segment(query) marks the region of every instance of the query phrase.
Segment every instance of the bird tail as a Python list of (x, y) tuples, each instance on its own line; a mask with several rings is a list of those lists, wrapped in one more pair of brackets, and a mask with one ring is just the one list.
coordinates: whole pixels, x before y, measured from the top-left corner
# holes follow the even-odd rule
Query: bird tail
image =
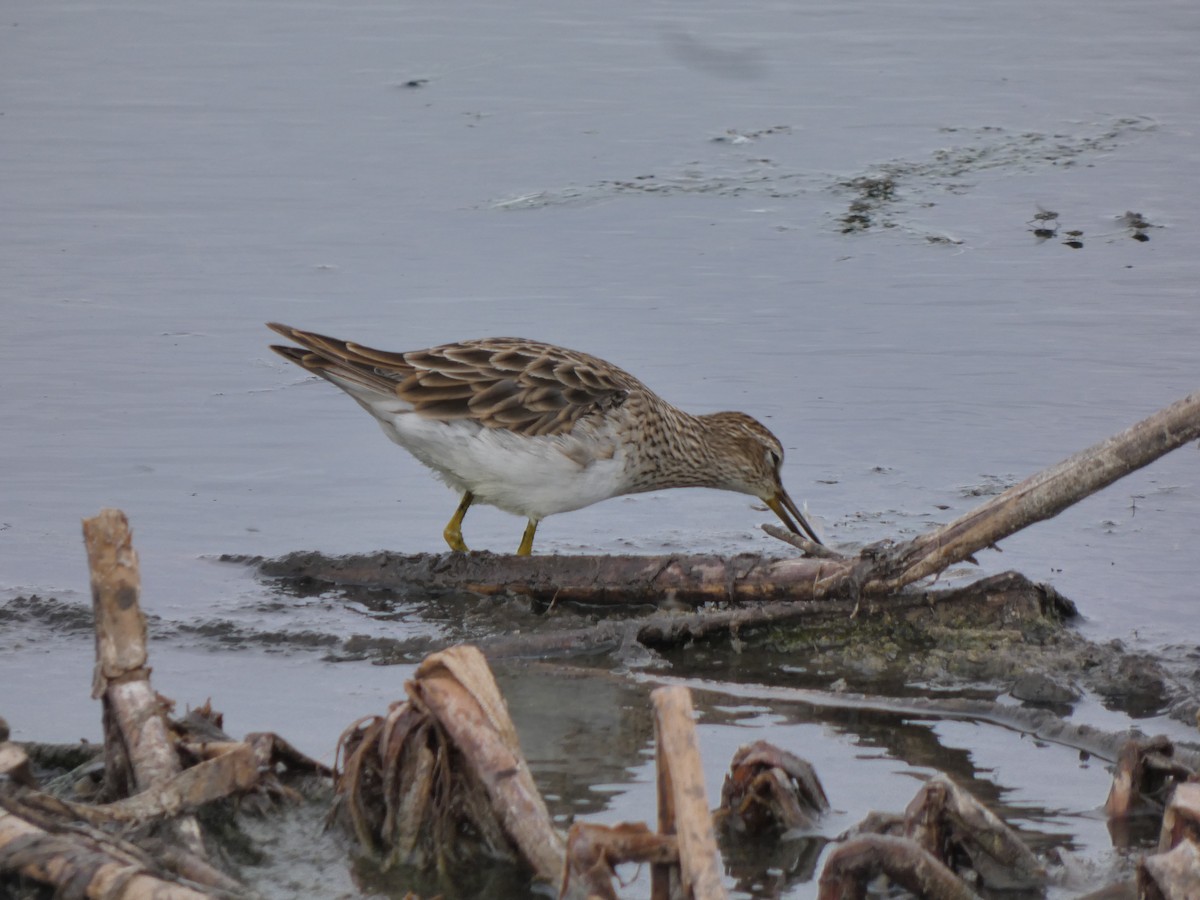
[(380, 394), (395, 398), (398, 379), (403, 378), (404, 370), (410, 368), (401, 355), (375, 350), (320, 334), (304, 331), (277, 323), (267, 323), (268, 327), (302, 346), (270, 345), (270, 349), (304, 369), (326, 379), (355, 396), (366, 394)]

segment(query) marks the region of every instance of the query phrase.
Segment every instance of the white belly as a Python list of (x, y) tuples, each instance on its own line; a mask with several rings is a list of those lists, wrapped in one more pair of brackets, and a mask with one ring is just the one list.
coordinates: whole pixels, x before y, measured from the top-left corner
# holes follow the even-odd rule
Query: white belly
[(503, 430), (485, 428), (469, 420), (437, 421), (406, 411), (384, 411), (368, 407), (388, 436), (437, 473), (450, 487), (475, 494), (475, 500), (536, 521), (552, 514), (574, 510), (623, 493), (628, 489), (624, 474), (625, 455), (621, 443), (604, 430), (592, 434), (579, 427), (576, 435), (525, 437)]

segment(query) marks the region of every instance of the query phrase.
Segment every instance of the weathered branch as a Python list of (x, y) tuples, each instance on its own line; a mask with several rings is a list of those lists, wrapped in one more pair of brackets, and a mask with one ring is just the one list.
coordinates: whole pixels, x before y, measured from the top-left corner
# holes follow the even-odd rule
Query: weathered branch
[[(674, 834), (678, 845), (680, 889), (683, 895), (698, 900), (721, 900), (727, 896), (721, 877), (722, 867), (705, 788), (704, 775), (694, 723), (690, 691), (681, 685), (656, 688), (651, 694), (655, 717), (656, 753), (658, 762), (659, 834)], [(661, 865), (652, 868), (655, 896), (661, 895), (664, 876)]]
[[(106, 509), (82, 524), (89, 561), (95, 620), (97, 657), (92, 696), (103, 698), (106, 739), (106, 775), (110, 786), (127, 785), (131, 794), (168, 781), (181, 773), (182, 768), (170, 737), (159, 699), (150, 684), (145, 619), (139, 607), (140, 575), (127, 519), (120, 510)], [(204, 856), (203, 840), (195, 818), (184, 814), (174, 821), (180, 838), (194, 854)], [(131, 773), (123, 771), (122, 760), (128, 763)]]
[(517, 734), (484, 657), (472, 646), (456, 646), (425, 659), (406, 687), (414, 703), (433, 712), (491, 798), (493, 811), (538, 876), (552, 883), (560, 878), (566, 856), (562, 836), (554, 829), (548, 812), (520, 750)]
[(942, 570), (1035, 523), (1053, 517), (1074, 504), (1186, 443), (1200, 439), (1200, 391), (1196, 391), (1135, 425), (1021, 482), (951, 523), (894, 550), (883, 572), (870, 572), (863, 589), (869, 593), (884, 594)]
[(712, 602), (789, 600), (811, 596), (816, 583), (845, 573), (845, 560), (767, 559), (755, 553), (728, 557), (702, 554), (662, 556), (509, 556), (484, 552), (406, 555), (391, 552), (335, 557), (306, 552), (260, 562), (262, 574), (334, 584), (399, 590), (416, 585), (423, 591), (454, 591), (480, 594), (528, 596), (543, 604), (568, 603), (589, 607), (653, 607), (669, 601), (693, 607)]
[(819, 900), (864, 900), (868, 895), (868, 885), (881, 874), (920, 897), (930, 900), (979, 900), (978, 895), (973, 892), (944, 865), (913, 841), (903, 838), (880, 835), (865, 835), (846, 842), (830, 853), (819, 882)]
[(532, 778), (502, 696), (481, 653), (470, 645), (459, 645), (428, 656), (406, 685), (409, 701), (393, 704), (387, 715), (363, 718), (347, 728), (339, 742), (337, 817), (351, 827), (361, 846), (381, 857), (385, 868), (396, 862), (446, 871), (462, 866), (475, 852), (512, 860), (550, 884), (561, 880), (566, 850)]
[(179, 883), (150, 857), (118, 838), (71, 820), (76, 805), (65, 805), (68, 816), (43, 806), (54, 803), (52, 798), (11, 788), (0, 793), (0, 871), (18, 873), (29, 879), (58, 887), (67, 895), (105, 900), (118, 897), (124, 900), (201, 900), (214, 896), (205, 890)]

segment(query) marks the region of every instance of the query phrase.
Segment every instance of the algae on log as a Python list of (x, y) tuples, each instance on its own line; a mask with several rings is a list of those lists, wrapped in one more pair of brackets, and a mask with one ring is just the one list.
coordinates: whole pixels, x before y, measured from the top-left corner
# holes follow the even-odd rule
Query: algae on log
[(936, 574), (1036, 522), (1047, 519), (1179, 446), (1200, 438), (1200, 390), (1126, 430), (1023, 481), (951, 523), (904, 543), (881, 542), (863, 549), (857, 557), (823, 556), (816, 558), (768, 559), (757, 555), (577, 556), (520, 557), (487, 553), (405, 554), (386, 553), (330, 558), (312, 552), (259, 562), (264, 575), (306, 579), (324, 583), (398, 589), (406, 587), (528, 596), (542, 603), (568, 602), (591, 606), (699, 605), (713, 601), (746, 602), (817, 600), (887, 596), (925, 577)]

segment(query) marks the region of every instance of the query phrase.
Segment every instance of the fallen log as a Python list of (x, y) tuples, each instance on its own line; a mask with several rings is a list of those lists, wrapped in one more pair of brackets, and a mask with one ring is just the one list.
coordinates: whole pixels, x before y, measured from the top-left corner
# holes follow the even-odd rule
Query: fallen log
[[(489, 660), (543, 658), (593, 652), (612, 652), (633, 642), (660, 651), (707, 639), (749, 636), (760, 630), (803, 623), (844, 637), (858, 633), (850, 619), (858, 604), (853, 601), (825, 600), (799, 600), (723, 606), (693, 611), (658, 611), (642, 617), (601, 619), (584, 627), (553, 628), (560, 619), (546, 618), (545, 630), (528, 630), (516, 635), (503, 634), (479, 639), (474, 642)], [(1048, 585), (1034, 583), (1017, 573), (1007, 571), (955, 589), (908, 591), (890, 598), (886, 604), (875, 604), (869, 613), (882, 624), (885, 618), (908, 623), (915, 628), (942, 625), (948, 627), (1053, 629), (1077, 614), (1076, 606)], [(392, 663), (417, 661), (436, 648), (427, 640), (379, 641), (375, 649), (381, 661)]]
[(312, 553), (297, 553), (274, 560), (256, 560), (263, 575), (333, 584), (400, 590), (412, 586), (424, 591), (458, 591), (485, 595), (510, 594), (530, 597), (539, 604), (571, 603), (586, 606), (646, 607), (732, 603), (813, 600), (886, 596), (961, 561), (1036, 522), (1051, 518), (1079, 501), (1176, 448), (1200, 438), (1200, 391), (1193, 393), (1122, 432), (1023, 481), (956, 520), (907, 542), (871, 544), (855, 557), (768, 559), (758, 555), (580, 556), (519, 557), (487, 553), (401, 554), (386, 553), (330, 558)]
[(490, 596), (513, 595), (528, 597), (547, 609), (553, 604), (570, 604), (586, 607), (633, 609), (683, 605), (693, 607), (712, 602), (793, 600), (811, 598), (816, 582), (836, 577), (845, 570), (846, 560), (770, 559), (754, 553), (729, 557), (711, 554), (656, 556), (511, 556), (484, 552), (404, 555), (390, 552), (333, 557), (311, 552), (293, 553), (275, 560), (256, 560), (261, 574), (296, 581), (387, 589), (459, 592)]

